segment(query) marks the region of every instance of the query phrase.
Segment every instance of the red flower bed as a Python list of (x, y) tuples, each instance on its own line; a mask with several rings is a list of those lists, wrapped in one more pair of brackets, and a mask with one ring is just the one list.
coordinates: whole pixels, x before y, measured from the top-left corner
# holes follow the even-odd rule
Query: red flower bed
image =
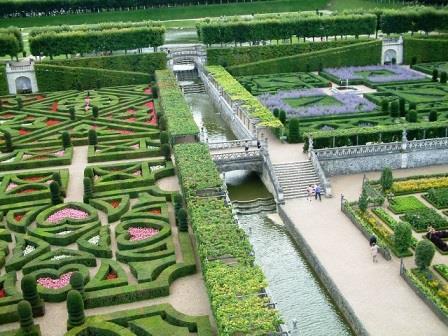
[(113, 200), (109, 202), (113, 208), (117, 208), (120, 204), (120, 201), (117, 200)]
[(145, 106), (149, 108), (150, 110), (154, 110), (154, 102), (152, 101), (148, 101), (150, 102), (145, 103)]
[(161, 209), (151, 209), (153, 210), (149, 210), (148, 213), (153, 214), (160, 215), (161, 213)]
[(144, 89), (144, 94), (151, 95), (152, 95), (152, 88), (149, 87), (149, 88)]
[(4, 119), (7, 119), (15, 117), (15, 114), (9, 113), (7, 113), (0, 116), (0, 117)]
[(130, 114), (135, 114), (136, 111), (134, 111), (136, 110), (131, 108), (127, 110), (127, 113)]
[(126, 121), (131, 122), (135, 122), (136, 120), (136, 118), (134, 117), (130, 117), (132, 118), (127, 118)]
[(20, 222), (24, 216), (24, 214), (22, 213), (18, 214), (16, 214), (14, 215), (14, 219), (18, 222)]
[(134, 132), (129, 130), (115, 130), (119, 133), (125, 135), (134, 134)]
[(55, 112), (58, 110), (58, 102), (56, 101), (54, 102), (53, 103), (51, 109), (54, 113)]
[(34, 192), (38, 191), (35, 189), (30, 188), (31, 189), (25, 189), (18, 192), (18, 194), (22, 194)]
[(26, 135), (30, 133), (29, 131), (24, 129), (20, 129), (19, 132), (20, 135)]
[(118, 277), (118, 276), (114, 271), (110, 271), (106, 276), (106, 280), (110, 280), (117, 279)]
[(25, 119), (25, 120), (30, 121), (35, 119), (35, 117), (33, 116), (27, 116)]
[(44, 99), (45, 97), (41, 95), (39, 95), (34, 98), (38, 101), (39, 101)]
[(48, 119), (46, 123), (47, 126), (51, 126), (59, 124), (61, 122), (58, 120), (52, 119)]
[(151, 125), (157, 126), (157, 118), (155, 114), (154, 114), (150, 116), (152, 117), (151, 118), (147, 120), (147, 123)]
[(28, 177), (24, 177), (20, 179), (31, 182), (34, 182), (42, 180), (45, 177), (41, 176), (32, 176)]
[(0, 299), (3, 298), (5, 298), (7, 296), (6, 292), (4, 288), (0, 288)]

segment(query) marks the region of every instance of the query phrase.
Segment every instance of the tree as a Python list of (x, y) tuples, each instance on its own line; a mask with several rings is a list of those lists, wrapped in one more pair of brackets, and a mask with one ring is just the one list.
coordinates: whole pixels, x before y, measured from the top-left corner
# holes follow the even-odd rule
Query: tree
[(93, 196), (93, 183), (91, 178), (89, 177), (84, 177), (83, 181), (84, 193), (83, 199), (84, 203), (89, 203), (89, 201)]
[(84, 279), (81, 273), (79, 272), (73, 272), (70, 278), (70, 284), (72, 288), (73, 289), (78, 291), (81, 295), (84, 301), (85, 297), (84, 284)]
[(66, 131), (63, 131), (61, 135), (62, 143), (63, 148), (65, 149), (72, 146), (70, 133)]
[(178, 218), (179, 226), (179, 230), (183, 232), (187, 232), (188, 230), (188, 219), (187, 212), (184, 208), (180, 208), (177, 214)]
[(99, 115), (99, 110), (97, 106), (95, 105), (93, 106), (92, 107), (92, 117), (95, 119), (97, 119)]
[(76, 119), (76, 115), (75, 108), (76, 107), (72, 106), (70, 108), (69, 106), (69, 110), (70, 120), (75, 121)]
[(171, 149), (169, 144), (162, 144), (160, 150), (163, 157), (164, 155), (165, 160), (170, 161), (171, 159)]
[(423, 239), (418, 242), (415, 252), (415, 263), (418, 268), (422, 271), (426, 269), (430, 266), (435, 253), (435, 249), (433, 243), (428, 240), (424, 239)]
[(159, 119), (159, 127), (161, 131), (162, 129), (162, 131), (167, 129), (167, 123), (166, 118), (163, 114)]
[(67, 296), (67, 310), (68, 314), (67, 329), (70, 329), (76, 326), (82, 325), (85, 322), (84, 305), (83, 299), (80, 293), (76, 290), (71, 289)]
[(13, 150), (13, 144), (12, 137), (10, 133), (6, 131), (5, 130), (3, 134), (4, 138), (5, 146), (5, 151), (8, 152), (12, 152)]
[(33, 315), (35, 317), (44, 315), (45, 309), (44, 303), (41, 299), (37, 290), (37, 286), (36, 279), (32, 274), (28, 274), (22, 277), (21, 283), (21, 287), (23, 299), (30, 303)]
[(23, 101), (21, 97), (17, 97), (16, 99), (17, 105), (17, 107), (20, 111), (23, 107)]
[(417, 122), (418, 118), (418, 115), (416, 110), (410, 110), (409, 112), (408, 110), (407, 117), (407, 121), (410, 122), (414, 123)]
[(390, 106), (389, 102), (385, 99), (384, 98), (381, 102), (381, 108), (384, 113), (388, 113), (389, 111), (389, 107), (390, 109), (389, 104)]
[(382, 172), (380, 179), (380, 183), (384, 192), (390, 189), (392, 189), (391, 188), (393, 184), (393, 178), (392, 171), (389, 167), (385, 167)]
[(52, 176), (52, 180), (57, 183), (58, 183), (59, 187), (62, 187), (62, 182), (60, 173), (56, 171), (57, 172), (53, 172)]
[(286, 123), (286, 112), (284, 110), (280, 110), (279, 115), (279, 117), (280, 123), (281, 121), (284, 126)]
[(97, 146), (98, 142), (97, 134), (95, 129), (89, 129), (88, 134), (88, 141), (89, 145), (93, 146)]
[(165, 144), (169, 143), (169, 135), (167, 131), (164, 131), (160, 132), (160, 140), (161, 144)]
[(274, 107), (273, 112), (274, 117), (279, 118), (279, 109), (278, 108), (275, 108)]
[(405, 99), (401, 98), (399, 100), (399, 107), (400, 117), (404, 117), (406, 114), (406, 103)]
[(60, 187), (58, 183), (54, 181), (52, 181), (49, 186), (50, 187), (51, 197), (51, 201), (52, 205), (56, 205), (62, 203), (62, 201)]
[(17, 312), (19, 317), (20, 329), (23, 335), (38, 335), (38, 334), (35, 329), (32, 312), (31, 306), (29, 302), (24, 300), (23, 300), (18, 303), (17, 308)]
[(443, 71), (442, 73), (441, 71), (440, 78), (440, 83), (445, 84), (447, 83), (447, 72)]
[(358, 202), (358, 206), (362, 213), (365, 213), (368, 207), (368, 198), (367, 194), (364, 189), (363, 190), (359, 198)]
[(299, 121), (300, 120), (296, 118), (292, 118), (289, 122), (289, 129), (288, 142), (293, 143), (299, 143), (301, 139), (300, 134)]
[(400, 116), (399, 109), (399, 105), (398, 101), (393, 101), (390, 106), (390, 114), (392, 118), (398, 118)]
[(409, 110), (417, 110), (417, 104), (414, 102), (410, 102), (409, 105)]
[(438, 112), (435, 110), (431, 110), (433, 111), (430, 111), (428, 119), (431, 122), (433, 122), (438, 120)]
[(411, 227), (408, 223), (404, 222), (399, 222), (394, 231), (394, 244), (396, 249), (400, 254), (404, 254), (411, 246), (412, 242), (412, 231)]
[(433, 82), (437, 82), (438, 80), (439, 72), (438, 74), (438, 69), (434, 68), (432, 71), (432, 80)]

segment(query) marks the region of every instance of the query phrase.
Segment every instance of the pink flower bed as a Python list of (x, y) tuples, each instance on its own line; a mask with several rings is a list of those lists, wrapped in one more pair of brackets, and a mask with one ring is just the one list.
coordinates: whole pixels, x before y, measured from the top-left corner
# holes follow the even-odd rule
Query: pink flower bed
[(48, 222), (53, 223), (57, 223), (63, 220), (68, 218), (73, 219), (84, 219), (88, 217), (88, 213), (84, 211), (76, 209), (70, 208), (64, 208), (50, 215), (47, 219)]
[(160, 232), (159, 231), (158, 229), (141, 227), (131, 227), (128, 229), (128, 233), (130, 236), (130, 240), (133, 241), (143, 240), (153, 236)]
[(9, 191), (17, 187), (18, 185), (12, 182), (10, 182), (7, 187), (6, 190), (7, 191)]
[(152, 89), (150, 88), (146, 88), (144, 91), (145, 94), (150, 95), (152, 94)]
[(45, 288), (50, 289), (59, 289), (64, 287), (68, 285), (70, 281), (71, 276), (73, 272), (68, 272), (63, 274), (57, 279), (53, 279), (49, 277), (44, 277), (37, 279), (37, 284), (38, 284)]
[(61, 151), (58, 151), (54, 153), (53, 154), (58, 157), (60, 157), (64, 156), (65, 152), (64, 150), (59, 150)]
[(131, 108), (127, 110), (127, 113), (130, 114), (135, 114), (136, 111), (134, 111), (136, 110)]

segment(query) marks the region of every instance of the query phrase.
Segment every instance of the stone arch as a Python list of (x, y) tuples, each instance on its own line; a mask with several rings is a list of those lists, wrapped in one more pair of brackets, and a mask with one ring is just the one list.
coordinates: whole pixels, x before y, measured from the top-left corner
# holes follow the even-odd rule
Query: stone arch
[(392, 63), (392, 61), (394, 58), (396, 62), (397, 60), (397, 51), (394, 49), (386, 49), (384, 52), (384, 63)]
[(16, 92), (19, 93), (31, 93), (32, 91), (32, 83), (30, 78), (26, 76), (20, 76), (15, 79)]

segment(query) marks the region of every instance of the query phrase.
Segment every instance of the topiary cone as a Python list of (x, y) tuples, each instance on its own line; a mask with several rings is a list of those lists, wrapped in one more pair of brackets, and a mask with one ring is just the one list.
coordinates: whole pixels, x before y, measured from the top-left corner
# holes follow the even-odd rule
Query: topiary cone
[(23, 300), (18, 303), (17, 308), (17, 312), (19, 317), (20, 329), (23, 335), (33, 335), (34, 327), (34, 323), (33, 319), (31, 306), (29, 302), (24, 300)]
[(70, 278), (70, 284), (74, 290), (77, 290), (81, 295), (84, 301), (85, 297), (84, 284), (84, 280), (82, 274), (79, 272), (73, 272)]
[(33, 314), (34, 317), (43, 316), (45, 312), (45, 307), (43, 302), (41, 299), (37, 290), (37, 285), (36, 280), (34, 276), (30, 274), (23, 276), (21, 283), (21, 287), (23, 299), (30, 303)]
[(68, 330), (76, 326), (82, 325), (85, 321), (84, 307), (84, 303), (81, 294), (76, 290), (70, 290), (67, 296), (67, 310), (68, 314), (67, 327)]

